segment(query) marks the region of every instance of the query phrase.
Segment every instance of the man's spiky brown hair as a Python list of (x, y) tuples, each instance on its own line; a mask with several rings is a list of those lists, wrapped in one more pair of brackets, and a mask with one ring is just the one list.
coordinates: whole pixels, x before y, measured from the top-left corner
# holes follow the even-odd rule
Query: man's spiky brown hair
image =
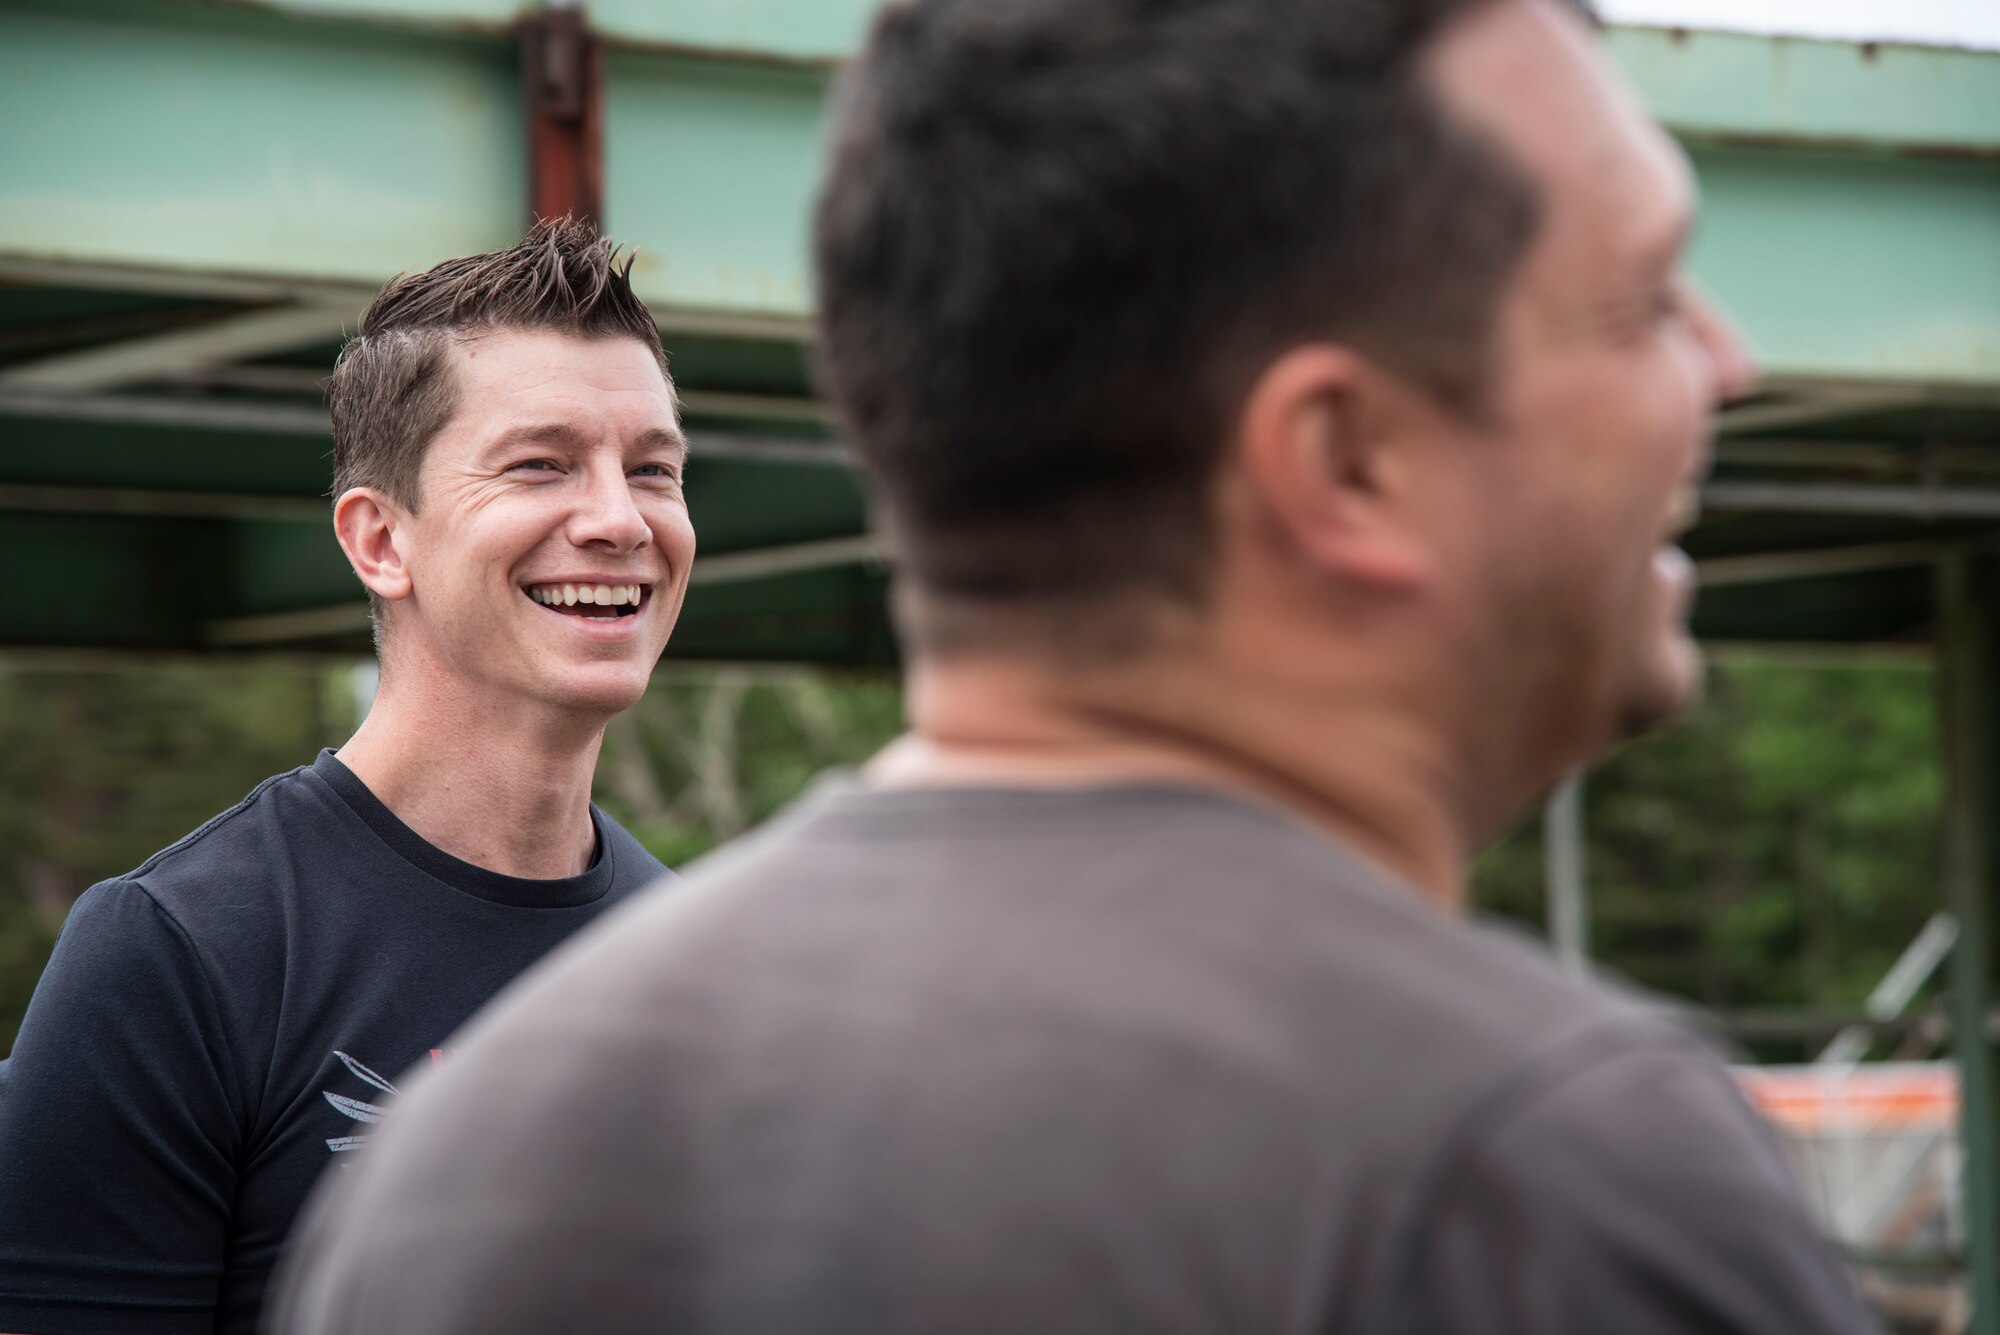
[(458, 402), (448, 354), (454, 343), (497, 330), (549, 330), (588, 338), (631, 337), (652, 348), (665, 374), (667, 363), (655, 323), (630, 286), (631, 257), (592, 225), (566, 218), (538, 222), (518, 244), (503, 250), (447, 260), (427, 270), (394, 278), (364, 311), (357, 334), (344, 345), (328, 387), (334, 442), (334, 497), (358, 485), (377, 488), (412, 511), (420, 504), (419, 474), (428, 445), (454, 414)]

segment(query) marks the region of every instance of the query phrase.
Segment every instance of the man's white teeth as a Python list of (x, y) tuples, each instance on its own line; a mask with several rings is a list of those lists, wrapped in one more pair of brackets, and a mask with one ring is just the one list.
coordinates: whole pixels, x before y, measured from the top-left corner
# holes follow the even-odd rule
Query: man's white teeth
[(581, 585), (566, 583), (531, 586), (527, 591), (536, 601), (552, 606), (573, 606), (579, 603), (609, 606), (638, 604), (641, 599), (642, 585)]

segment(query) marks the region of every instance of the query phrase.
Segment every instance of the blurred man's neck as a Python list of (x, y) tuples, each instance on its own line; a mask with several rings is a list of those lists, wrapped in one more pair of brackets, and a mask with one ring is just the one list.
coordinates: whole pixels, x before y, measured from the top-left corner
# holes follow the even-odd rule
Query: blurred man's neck
[(550, 714), (548, 710), (499, 706), (462, 689), (441, 672), (385, 669), (381, 688), (366, 720), (337, 755), (397, 817), (430, 843), (464, 861), (506, 875), (548, 880), (578, 874), (588, 868), (594, 849), (594, 830), (589, 815), (591, 787), (605, 720)]
[(1343, 693), (1321, 672), (1305, 687), (1282, 670), (1195, 653), (1184, 656), (1149, 655), (1133, 664), (1080, 670), (1024, 659), (971, 655), (913, 663), (907, 681), (910, 734), (880, 754), (866, 772), (871, 783), (886, 787), (958, 785), (1067, 786), (1132, 781), (1179, 783), (1227, 791), (1287, 811), (1385, 869), (1429, 901), (1450, 910), (1462, 905), (1469, 842), (1455, 787), (1457, 774), (1434, 741), (1361, 685)]

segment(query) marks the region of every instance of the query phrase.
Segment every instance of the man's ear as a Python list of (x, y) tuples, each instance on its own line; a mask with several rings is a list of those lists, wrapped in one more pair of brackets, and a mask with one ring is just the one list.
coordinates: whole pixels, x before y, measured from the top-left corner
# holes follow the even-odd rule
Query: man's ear
[(1399, 386), (1373, 363), (1339, 346), (1313, 345), (1292, 350), (1270, 364), (1252, 387), (1239, 420), (1239, 456), (1243, 477), (1264, 515), (1283, 543), (1324, 574), (1386, 592), (1411, 590), (1425, 581), (1431, 562), (1406, 496), (1413, 461), (1397, 448)]
[(334, 509), (334, 524), (338, 541), (360, 580), (374, 595), (391, 602), (409, 597), (413, 582), (399, 546), (409, 516), (401, 506), (373, 487), (355, 487), (340, 495)]

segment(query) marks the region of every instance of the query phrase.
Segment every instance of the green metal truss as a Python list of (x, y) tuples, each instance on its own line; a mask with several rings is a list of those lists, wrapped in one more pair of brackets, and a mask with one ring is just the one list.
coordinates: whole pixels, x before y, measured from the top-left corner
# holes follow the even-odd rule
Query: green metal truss
[[(195, 650), (362, 648), (359, 596), (326, 527), (327, 441), (316, 385), (369, 293), (395, 271), (508, 242), (522, 222), (525, 124), (513, 27), (524, 6), (492, 0), (299, 0), (215, 6), (184, 0), (68, 0), (0, 5), (0, 147), (0, 543), (65, 572), (65, 595), (28, 593), (0, 613), (0, 644)], [(1773, 640), (1922, 640), (1932, 634), (1936, 553), (2000, 520), (2000, 500), (1985, 491), (2000, 415), (2000, 54), (1623, 28), (1607, 40), (1644, 97), (1689, 149), (1705, 196), (1692, 267), (1741, 324), (1772, 379), (1770, 393), (1726, 418), (1710, 518), (1689, 541), (1712, 578), (1698, 615), (1708, 635)], [(590, 21), (606, 41), (604, 154), (606, 227), (639, 248), (635, 280), (660, 319), (697, 442), (691, 486), (706, 572), (673, 650), (681, 655), (880, 662), (891, 658), (861, 487), (832, 445), (803, 354), (811, 302), (805, 239), (830, 79), (867, 28), (870, 0), (597, 0)], [(176, 591), (128, 604), (132, 552)], [(1832, 512), (1798, 497), (1829, 486), (1842, 491)], [(1958, 509), (1925, 509), (1937, 487), (1954, 491)]]

